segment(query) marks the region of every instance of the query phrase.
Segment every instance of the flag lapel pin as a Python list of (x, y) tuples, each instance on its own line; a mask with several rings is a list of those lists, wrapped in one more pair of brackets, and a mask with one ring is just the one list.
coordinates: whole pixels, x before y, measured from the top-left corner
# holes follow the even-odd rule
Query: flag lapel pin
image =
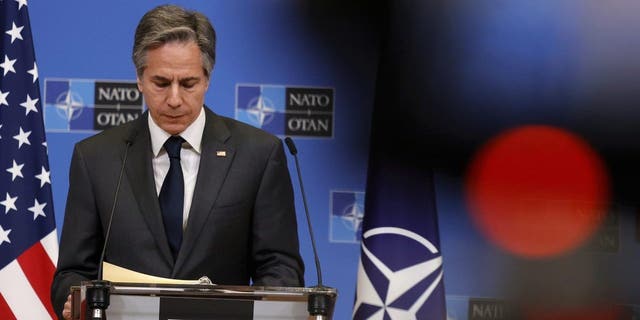
[(219, 157), (226, 157), (227, 153), (226, 155), (226, 151), (222, 150), (218, 150), (217, 152), (216, 150), (216, 156)]

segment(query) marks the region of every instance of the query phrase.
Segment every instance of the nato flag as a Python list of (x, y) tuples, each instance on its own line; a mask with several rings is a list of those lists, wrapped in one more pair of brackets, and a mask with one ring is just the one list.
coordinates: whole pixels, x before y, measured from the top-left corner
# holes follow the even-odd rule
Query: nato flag
[(396, 94), (406, 89), (400, 88), (398, 78), (403, 76), (400, 72), (402, 60), (393, 49), (393, 33), (389, 32), (386, 37), (386, 45), (383, 49), (377, 82), (368, 171), (360, 260), (358, 270), (358, 280), (353, 315), (353, 319), (446, 319), (442, 258), (439, 238), (432, 165), (434, 156), (425, 145), (425, 136), (422, 132), (421, 119), (414, 112), (423, 109), (415, 105), (414, 97)]
[(428, 118), (431, 101), (423, 99), (422, 95), (426, 90), (427, 85), (419, 81), (408, 80), (417, 69), (415, 50), (409, 50), (405, 39), (413, 33), (407, 27), (406, 16), (396, 2), (385, 2), (388, 8), (383, 8), (382, 31), (382, 45), (376, 87), (369, 160), (360, 258), (355, 302), (353, 312), (353, 319), (419, 319), (442, 320), (446, 319), (442, 256), (441, 255), (435, 197), (433, 169), (437, 154), (429, 146), (434, 140), (432, 135), (425, 131), (424, 120)]
[(356, 298), (354, 309), (354, 319), (446, 319), (444, 293), (442, 259), (439, 248), (438, 228), (431, 171), (411, 167), (395, 167), (382, 159), (372, 159), (365, 203), (365, 212)]

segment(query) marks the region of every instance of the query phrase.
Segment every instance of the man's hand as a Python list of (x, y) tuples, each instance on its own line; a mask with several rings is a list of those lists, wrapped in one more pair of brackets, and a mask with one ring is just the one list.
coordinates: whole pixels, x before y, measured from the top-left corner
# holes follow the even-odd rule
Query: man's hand
[(62, 314), (64, 319), (67, 320), (71, 320), (72, 318), (72, 312), (71, 314), (72, 306), (72, 297), (70, 293), (69, 295), (66, 302), (65, 301), (64, 308)]

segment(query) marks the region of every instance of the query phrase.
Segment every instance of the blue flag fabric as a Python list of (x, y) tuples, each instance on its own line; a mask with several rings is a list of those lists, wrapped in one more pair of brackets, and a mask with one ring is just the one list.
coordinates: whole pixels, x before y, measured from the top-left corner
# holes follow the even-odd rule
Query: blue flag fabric
[(446, 316), (442, 259), (440, 246), (433, 173), (433, 167), (438, 156), (428, 146), (435, 139), (425, 124), (425, 119), (429, 119), (433, 101), (422, 99), (421, 93), (426, 90), (422, 82), (410, 80), (413, 71), (419, 70), (420, 58), (411, 55), (416, 51), (410, 45), (417, 43), (405, 40), (412, 34), (407, 27), (407, 18), (402, 9), (406, 2), (388, 1), (382, 7), (382, 47), (377, 79), (371, 138), (360, 257), (356, 295), (352, 319), (401, 320), (412, 319), (445, 320)]
[(52, 199), (50, 176), (37, 70), (26, 0), (0, 0), (0, 170), (0, 319), (48, 319), (55, 318), (50, 300), (50, 289), (58, 253), (58, 245)]
[(365, 204), (365, 212), (356, 297), (353, 319), (446, 319), (444, 293), (442, 259), (440, 250), (432, 171), (413, 166), (396, 166), (390, 157), (381, 156), (373, 159), (370, 164)]

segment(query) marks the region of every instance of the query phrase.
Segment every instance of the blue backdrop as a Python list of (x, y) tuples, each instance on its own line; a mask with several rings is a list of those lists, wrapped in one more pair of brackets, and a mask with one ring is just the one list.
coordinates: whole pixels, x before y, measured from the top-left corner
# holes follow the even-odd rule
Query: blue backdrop
[[(395, 79), (377, 83), (377, 90), (390, 90), (389, 114), (394, 114), (395, 104), (412, 105), (414, 111), (391, 117), (389, 130), (407, 130), (406, 121), (416, 125), (406, 134), (426, 141), (421, 147), (432, 157), (448, 313), (451, 319), (471, 319), (470, 301), (477, 298), (509, 298), (515, 282), (540, 293), (557, 291), (556, 282), (571, 295), (580, 290), (595, 290), (624, 305), (640, 304), (640, 282), (635, 274), (640, 268), (640, 250), (637, 215), (637, 164), (640, 157), (637, 103), (640, 99), (640, 39), (637, 35), (640, 6), (632, 0), (615, 1), (615, 5), (591, 1), (482, 1), (471, 3), (460, 1), (400, 1), (389, 10), (378, 11), (363, 1), (337, 1), (259, 0), (217, 1), (174, 1), (180, 5), (206, 13), (218, 32), (217, 60), (206, 102), (218, 114), (235, 117), (238, 85), (327, 88), (333, 89), (333, 131), (330, 137), (296, 137), (303, 176), (326, 283), (340, 290), (335, 319), (351, 318), (359, 252), (359, 223), (362, 219), (373, 108), (380, 60), (391, 64)], [(470, 155), (487, 139), (507, 127), (529, 123), (542, 123), (561, 126), (575, 131), (596, 146), (606, 160), (613, 178), (615, 195), (612, 211), (616, 217), (596, 240), (601, 242), (589, 250), (551, 261), (533, 261), (514, 256), (497, 248), (474, 228), (464, 202), (464, 169)], [(152, 7), (165, 2), (116, 0), (99, 2), (73, 0), (63, 2), (31, 1), (29, 7), (41, 85), (47, 80), (60, 79), (126, 81), (136, 80), (130, 56), (134, 29), (140, 17)], [(67, 176), (73, 144), (92, 132), (47, 132), (56, 219), (60, 232), (68, 186)], [(306, 284), (317, 282), (299, 189), (294, 182), (302, 251), (307, 267)], [(472, 319), (500, 319), (487, 313)], [(298, 179), (290, 157), (291, 178)], [(394, 152), (406, 152), (400, 143)]]

